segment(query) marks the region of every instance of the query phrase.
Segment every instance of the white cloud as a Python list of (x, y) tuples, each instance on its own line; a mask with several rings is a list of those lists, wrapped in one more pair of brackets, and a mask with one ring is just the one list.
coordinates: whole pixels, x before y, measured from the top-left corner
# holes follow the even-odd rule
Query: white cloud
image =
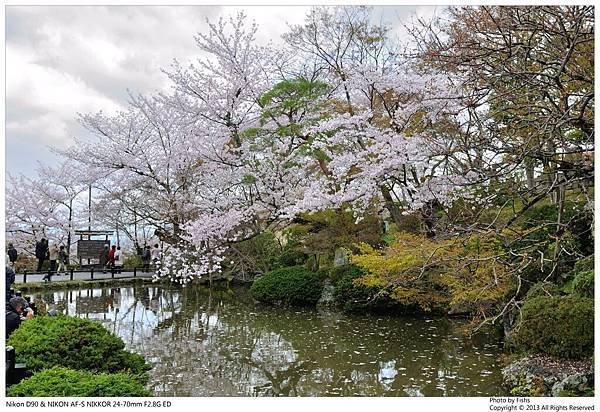
[[(257, 41), (264, 43), (271, 41), (278, 43), (281, 39), (281, 35), (287, 31), (287, 24), (299, 24), (303, 22), (306, 14), (310, 10), (311, 6), (251, 6), (243, 8), (248, 17), (256, 22), (258, 26), (257, 37)], [(223, 7), (222, 15), (230, 15), (236, 13), (242, 8), (230, 6)]]
[[(9, 170), (30, 173), (36, 160), (54, 160), (46, 145), (65, 146), (72, 141), (73, 136), (86, 134), (75, 120), (77, 112), (112, 111), (127, 104), (128, 91), (149, 93), (166, 88), (167, 78), (160, 69), (168, 69), (174, 57), (183, 63), (200, 57), (193, 35), (206, 30), (206, 20), (234, 14), (243, 9), (260, 26), (257, 35), (258, 42), (279, 41), (288, 24), (301, 24), (309, 6), (62, 6), (6, 6), (6, 107), (7, 166)], [(415, 7), (376, 8), (387, 21), (405, 17)], [(419, 13), (428, 13), (432, 8), (418, 8)]]
[(21, 133), (31, 133), (39, 136), (40, 144), (55, 144), (62, 146), (68, 143), (72, 137), (65, 134), (70, 123), (74, 122), (76, 112), (94, 112), (100, 110), (111, 112), (119, 109), (119, 103), (103, 95), (100, 91), (91, 88), (81, 79), (69, 73), (61, 71), (36, 63), (37, 56), (33, 55), (30, 50), (19, 49), (8, 44), (6, 48), (7, 63), (6, 76), (6, 99), (9, 107), (13, 105), (31, 110), (32, 114), (29, 118), (20, 116), (13, 120), (8, 115), (6, 128), (8, 136), (17, 136)]

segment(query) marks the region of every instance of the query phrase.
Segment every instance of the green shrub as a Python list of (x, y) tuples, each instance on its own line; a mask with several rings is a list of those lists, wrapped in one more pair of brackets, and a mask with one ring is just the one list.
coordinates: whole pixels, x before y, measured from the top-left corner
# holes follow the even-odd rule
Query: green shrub
[(328, 278), (330, 278), (329, 273), (330, 273), (332, 268), (328, 266), (327, 266), (319, 268), (315, 273), (319, 278), (319, 279), (324, 280)]
[(125, 255), (124, 263), (124, 267), (127, 268), (132, 268), (137, 267), (139, 268), (143, 266), (143, 263), (140, 255), (134, 253), (130, 253)]
[(542, 352), (562, 358), (584, 358), (592, 355), (594, 347), (594, 300), (572, 296), (563, 296), (561, 297), (537, 297), (527, 300), (523, 306), (521, 319), (519, 324), (513, 333), (513, 337), (517, 348), (535, 352)]
[(308, 258), (306, 254), (300, 251), (292, 250), (285, 250), (278, 258), (277, 262), (279, 267), (288, 267), (292, 266), (301, 265), (305, 263)]
[(357, 266), (350, 264), (337, 267), (330, 270), (329, 275), (334, 283), (334, 300), (345, 312), (352, 313), (377, 312), (404, 312), (406, 307), (393, 300), (387, 293), (382, 293), (380, 288), (373, 286), (368, 286), (361, 284), (355, 284), (355, 279), (364, 276), (364, 272)]
[(590, 255), (577, 261), (575, 264), (574, 269), (575, 272), (592, 271), (594, 270), (594, 255)]
[(74, 370), (61, 367), (55, 367), (39, 372), (15, 385), (8, 388), (6, 396), (19, 397), (124, 397), (128, 396), (143, 397), (152, 396), (151, 392), (145, 389), (142, 384), (135, 380), (130, 375), (121, 373), (113, 374), (94, 374), (90, 372)]
[(333, 283), (336, 284), (345, 277), (349, 277), (353, 279), (357, 278), (364, 275), (364, 271), (355, 265), (348, 264), (334, 267), (329, 270), (329, 276)]
[(594, 273), (593, 269), (591, 270), (578, 272), (573, 281), (573, 293), (581, 297), (594, 298)]
[[(561, 237), (561, 247), (569, 253), (559, 253), (559, 259), (551, 265), (545, 263), (541, 266), (535, 265), (530, 265), (521, 276), (524, 279), (535, 282), (551, 276), (561, 275), (566, 283), (573, 277), (566, 276), (576, 262), (575, 256), (587, 256), (594, 253), (593, 224), (593, 212), (586, 207), (586, 201), (566, 200), (562, 212), (561, 220), (565, 226), (560, 230), (564, 231)], [(524, 211), (518, 222), (526, 233), (521, 239), (513, 244), (513, 248), (530, 248), (535, 244), (535, 250), (531, 251), (536, 254), (541, 253), (545, 256), (555, 254), (556, 243), (554, 240), (557, 229), (556, 223), (558, 219), (559, 211), (558, 205), (546, 199)]]
[[(561, 275), (562, 283), (562, 289), (564, 292), (569, 294), (574, 293), (586, 297), (593, 297), (593, 282), (594, 260), (594, 255), (590, 255), (581, 259), (576, 262), (573, 269)], [(575, 279), (577, 279), (578, 287), (579, 291), (576, 293), (574, 289), (575, 285)], [(592, 272), (590, 273), (583, 273), (585, 272)], [(590, 282), (590, 276), (591, 278), (591, 285)]]
[(281, 303), (291, 305), (315, 305), (319, 299), (321, 295), (323, 287), (321, 274), (312, 272), (302, 266), (293, 266), (272, 271), (267, 273), (254, 281), (251, 287), (250, 292), (253, 298), (259, 301), (272, 304)]
[(62, 366), (78, 370), (82, 369), (105, 372), (128, 372), (136, 375), (140, 375), (149, 368), (142, 356), (125, 351), (123, 341), (117, 336), (111, 333), (100, 324), (91, 320), (74, 317), (60, 316), (54, 317), (40, 316), (23, 322), (19, 328), (11, 334), (7, 344), (14, 347), (17, 355), (17, 361), (26, 364), (29, 370), (36, 371), (56, 366)]
[(555, 283), (549, 282), (538, 282), (531, 286), (531, 287), (527, 293), (527, 299), (531, 299), (536, 297), (559, 296), (560, 294), (560, 288)]
[[(571, 249), (585, 256), (593, 254), (594, 250), (594, 243), (592, 226), (593, 220), (593, 213), (585, 207), (586, 203), (581, 201), (566, 200), (564, 204), (562, 220), (568, 223), (563, 240), (563, 246), (567, 246)], [(547, 241), (550, 245), (555, 243), (551, 240), (556, 229), (555, 222), (557, 221), (559, 212), (557, 204), (540, 202), (523, 213), (523, 217), (522, 228), (527, 229), (538, 228), (528, 234), (527, 240)]]

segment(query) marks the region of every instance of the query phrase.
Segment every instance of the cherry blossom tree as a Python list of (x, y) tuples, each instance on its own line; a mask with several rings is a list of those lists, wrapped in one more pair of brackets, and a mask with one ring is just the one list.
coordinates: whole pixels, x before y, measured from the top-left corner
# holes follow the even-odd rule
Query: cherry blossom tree
[(7, 242), (13, 243), (17, 249), (22, 250), (34, 256), (36, 241), (51, 234), (51, 228), (57, 226), (54, 205), (48, 203), (40, 196), (34, 192), (32, 182), (24, 176), (14, 176), (7, 173), (6, 198), (6, 236)]
[(188, 215), (194, 212), (189, 208), (190, 192), (196, 186), (190, 183), (195, 177), (197, 159), (194, 155), (194, 139), (185, 133), (185, 124), (181, 115), (172, 109), (160, 96), (154, 97), (132, 96), (130, 109), (115, 116), (108, 116), (101, 113), (80, 116), (81, 123), (97, 137), (98, 141), (80, 142), (63, 153), (71, 159), (80, 162), (96, 172), (98, 177), (94, 183), (95, 187), (114, 196), (118, 196), (124, 207), (155, 227), (166, 238), (176, 238), (181, 231), (181, 225)]
[(420, 209), (432, 201), (443, 202), (461, 178), (437, 173), (431, 163), (436, 153), (424, 137), (428, 124), (457, 111), (453, 93), (455, 86), (448, 78), (434, 74), (419, 74), (388, 47), (385, 28), (369, 25), (367, 8), (334, 8), (332, 14), (326, 9), (314, 9), (304, 27), (293, 27), (287, 42), (302, 53), (255, 45), (256, 25), (247, 23), (244, 14), (209, 25), (208, 33), (196, 36), (198, 46), (206, 57), (185, 68), (177, 61), (167, 73), (173, 84), (172, 93), (149, 96), (132, 95), (128, 109), (114, 116), (82, 114), (80, 122), (98, 138), (93, 142), (80, 142), (63, 154), (103, 176), (95, 184), (124, 207), (155, 227), (159, 236), (176, 247), (165, 258), (162, 274), (183, 283), (192, 278), (221, 271), (228, 245), (285, 225), (301, 213), (333, 208), (351, 208), (359, 219), (362, 212), (375, 204), (386, 208), (398, 220), (402, 209)]
[(36, 241), (44, 236), (58, 243), (64, 243), (67, 251), (70, 251), (73, 230), (83, 217), (81, 200), (79, 196), (86, 188), (77, 169), (72, 163), (63, 162), (54, 167), (39, 165), (35, 178), (28, 178), (22, 175), (18, 176), (9, 176), (7, 183), (6, 202), (7, 225), (6, 229), (8, 239), (21, 249), (33, 255)]
[(84, 215), (77, 212), (82, 210), (79, 195), (84, 192), (87, 186), (82, 180), (78, 168), (70, 162), (65, 161), (54, 167), (40, 165), (37, 172), (38, 177), (34, 182), (34, 192), (39, 193), (46, 202), (57, 205), (62, 215), (60, 220), (62, 231), (66, 232), (65, 248), (70, 255), (73, 231), (76, 224), (80, 222)]
[[(227, 146), (218, 146), (222, 151), (215, 163), (224, 179), (218, 184), (221, 189), (226, 188), (200, 218), (187, 225), (190, 243), (207, 249), (225, 247), (228, 242), (244, 239), (265, 229), (267, 225), (292, 220), (298, 213), (351, 206), (358, 216), (374, 203), (381, 202), (396, 214), (400, 203), (404, 208), (419, 209), (431, 201), (446, 202), (449, 194), (466, 176), (437, 176), (430, 162), (435, 155), (417, 131), (426, 120), (430, 122), (447, 113), (454, 114), (458, 109), (452, 93), (456, 88), (447, 77), (433, 75), (419, 75), (402, 61), (393, 61), (389, 54), (380, 59), (386, 64), (376, 65), (385, 47), (372, 40), (362, 42), (352, 29), (354, 22), (342, 20), (336, 26), (345, 37), (334, 36), (336, 50), (341, 50), (343, 41), (352, 53), (332, 61), (320, 55), (322, 49), (331, 49), (331, 45), (321, 47), (310, 42), (303, 48), (307, 53), (315, 46), (314, 55), (331, 68), (323, 77), (281, 79), (270, 89), (257, 96), (258, 87), (249, 87), (248, 99), (253, 98), (252, 106), (244, 106), (245, 122), (225, 123), (231, 116), (230, 112), (220, 115), (220, 124), (228, 127)], [(235, 53), (219, 59), (236, 67)], [(180, 75), (177, 80), (188, 82), (202, 76)], [(179, 264), (182, 268), (189, 256), (179, 255)], [(231, 53), (232, 47), (218, 48), (218, 53)], [(302, 29), (296, 29), (293, 39), (302, 38)], [(385, 30), (380, 28), (377, 32), (383, 44)], [(242, 96), (241, 88), (234, 89), (236, 96)], [(375, 32), (363, 29), (364, 37)], [(363, 55), (357, 62), (349, 56)], [(197, 267), (183, 277), (192, 275)], [(209, 98), (198, 98), (203, 103)], [(222, 174), (226, 168), (231, 174)], [(235, 97), (225, 100), (235, 102)]]
[[(382, 201), (397, 224), (402, 221), (402, 208), (423, 209), (430, 202), (444, 202), (451, 186), (463, 179), (443, 179), (432, 160), (438, 149), (431, 140), (432, 123), (442, 116), (455, 115), (459, 112), (458, 87), (449, 77), (417, 69), (404, 59), (390, 40), (387, 27), (370, 23), (370, 8), (362, 7), (313, 8), (307, 17), (304, 25), (293, 26), (286, 38), (291, 46), (302, 51), (307, 58), (312, 57), (323, 68), (324, 79), (332, 85), (331, 105), (324, 110), (321, 123), (308, 132), (318, 135), (317, 144), (329, 160), (330, 173), (324, 173), (329, 180), (339, 183), (334, 196), (328, 198), (329, 206), (335, 206), (348, 201), (353, 202), (357, 211), (364, 210), (372, 201)], [(320, 186), (313, 186), (308, 203), (314, 207), (315, 198), (326, 191), (321, 181)]]

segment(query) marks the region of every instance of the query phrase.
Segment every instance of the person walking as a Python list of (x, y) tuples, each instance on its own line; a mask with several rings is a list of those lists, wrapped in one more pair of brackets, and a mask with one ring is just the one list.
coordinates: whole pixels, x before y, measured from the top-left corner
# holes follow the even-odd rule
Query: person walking
[(43, 264), (44, 260), (48, 257), (48, 241), (44, 238), (43, 237), (40, 241), (36, 242), (35, 254), (38, 261), (37, 271), (40, 272), (42, 269)]
[(151, 247), (146, 245), (142, 254), (143, 271), (148, 273), (151, 257), (151, 253), (150, 248)]
[(62, 244), (59, 249), (58, 256), (58, 260), (59, 264), (58, 265), (57, 273), (59, 276), (62, 272), (66, 274), (66, 268), (68, 261), (68, 254), (65, 249), (65, 248)]
[(9, 243), (8, 246), (8, 250), (7, 252), (9, 260), (9, 263), (11, 267), (14, 267), (16, 261), (18, 257), (18, 254), (16, 249), (14, 248), (13, 243)]
[(106, 268), (109, 261), (109, 245), (105, 244), (99, 258), (100, 267), (102, 268), (103, 273), (106, 273)]
[(55, 273), (57, 268), (57, 262), (59, 255), (59, 250), (58, 245), (54, 243), (50, 248), (49, 253), (50, 268), (50, 272)]
[(115, 260), (116, 245), (113, 245), (110, 249), (108, 259), (108, 265), (110, 268), (114, 268)]
[(124, 257), (120, 246), (116, 246), (116, 250), (114, 253), (114, 266), (118, 274), (119, 273), (120, 274), (124, 264)]

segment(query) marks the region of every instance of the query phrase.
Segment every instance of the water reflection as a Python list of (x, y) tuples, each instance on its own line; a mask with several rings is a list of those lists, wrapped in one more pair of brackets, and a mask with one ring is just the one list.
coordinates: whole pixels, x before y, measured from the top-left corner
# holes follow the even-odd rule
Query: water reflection
[(491, 332), (481, 334), (474, 340), (463, 337), (457, 330), (459, 322), (442, 319), (354, 316), (304, 309), (269, 308), (254, 304), (244, 291), (212, 291), (202, 288), (169, 289), (153, 286), (135, 286), (115, 288), (69, 290), (39, 294), (37, 298), (45, 301), (48, 307), (73, 316), (85, 317), (99, 321), (125, 341), (129, 349), (144, 355), (152, 365), (150, 387), (160, 396), (479, 396), (506, 395), (501, 386), (500, 368), (497, 362), (500, 342)]

